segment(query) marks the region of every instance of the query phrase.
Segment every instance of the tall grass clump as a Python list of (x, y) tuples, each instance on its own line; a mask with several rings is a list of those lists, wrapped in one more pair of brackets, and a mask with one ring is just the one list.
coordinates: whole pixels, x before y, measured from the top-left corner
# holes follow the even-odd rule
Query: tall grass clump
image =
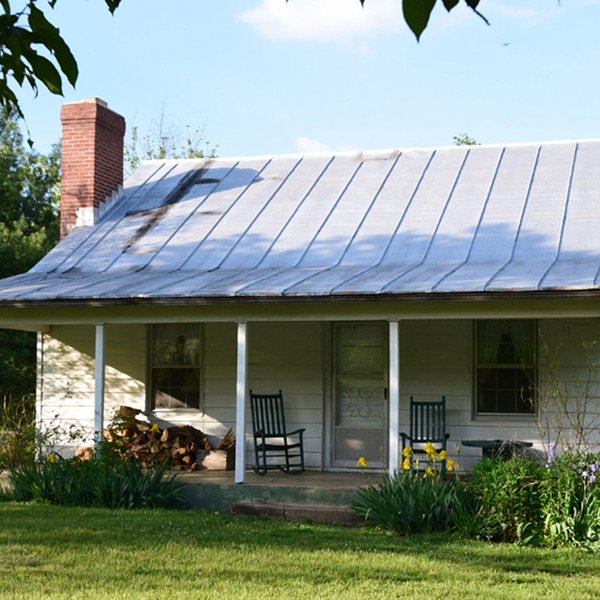
[[(457, 478), (444, 479), (441, 473), (444, 462), (447, 470), (454, 470), (455, 462), (447, 459), (445, 451), (437, 452), (429, 443), (425, 449), (427, 457), (423, 474), (419, 469), (419, 461), (413, 461), (413, 451), (409, 446), (403, 450), (404, 458), (401, 473), (386, 474), (382, 483), (358, 489), (358, 500), (351, 505), (355, 513), (379, 527), (401, 534), (442, 532), (454, 526), (454, 519), (457, 512), (464, 512), (466, 505), (469, 501), (466, 490)], [(359, 459), (359, 465), (364, 466), (364, 459)]]
[(65, 460), (52, 453), (44, 463), (12, 468), (9, 476), (14, 497), (18, 501), (32, 501), (63, 505), (130, 509), (166, 507), (174, 504), (179, 500), (181, 493), (181, 484), (174, 474), (165, 475), (167, 465), (163, 464), (151, 470), (145, 470), (136, 462), (109, 462), (98, 456), (86, 461), (77, 459)]
[(0, 405), (0, 467), (8, 468), (30, 463), (35, 459), (37, 437), (35, 423), (35, 398), (30, 395), (17, 400), (4, 398)]

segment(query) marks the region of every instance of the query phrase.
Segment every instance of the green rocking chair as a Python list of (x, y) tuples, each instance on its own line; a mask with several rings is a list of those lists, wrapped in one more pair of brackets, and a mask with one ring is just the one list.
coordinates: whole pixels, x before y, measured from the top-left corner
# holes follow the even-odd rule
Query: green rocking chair
[(282, 393), (280, 389), (279, 394), (254, 394), (250, 389), (250, 398), (252, 418), (255, 461), (254, 471), (258, 474), (263, 475), (269, 470), (277, 469), (289, 474), (298, 474), (304, 472), (303, 435), (305, 428), (287, 432), (286, 428)]
[[(434, 445), (436, 451), (447, 450), (447, 441), (450, 434), (446, 432), (446, 409), (445, 398), (444, 395), (440, 401), (414, 401), (413, 397), (410, 398), (410, 415), (409, 434), (401, 433), (402, 441), (402, 450), (409, 445), (415, 453), (425, 453), (424, 448), (420, 447), (430, 442)], [(445, 463), (442, 463), (442, 471), (445, 471)]]

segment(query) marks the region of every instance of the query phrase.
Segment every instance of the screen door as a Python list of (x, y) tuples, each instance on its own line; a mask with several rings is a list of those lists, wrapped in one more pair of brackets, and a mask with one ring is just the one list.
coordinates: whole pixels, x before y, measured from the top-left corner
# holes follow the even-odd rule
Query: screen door
[(334, 326), (334, 348), (332, 460), (332, 465), (342, 467), (355, 466), (359, 457), (364, 457), (370, 466), (380, 467), (384, 465), (386, 460), (387, 422), (387, 338), (384, 323), (372, 324), (338, 324)]

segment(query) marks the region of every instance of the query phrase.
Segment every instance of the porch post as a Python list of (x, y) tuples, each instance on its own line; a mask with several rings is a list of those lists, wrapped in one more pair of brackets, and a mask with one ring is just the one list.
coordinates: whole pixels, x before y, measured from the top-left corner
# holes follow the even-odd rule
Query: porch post
[(389, 456), (388, 471), (391, 475), (399, 469), (399, 406), (400, 384), (399, 330), (399, 321), (391, 321), (389, 324), (389, 441), (388, 445), (389, 451)]
[(235, 457), (235, 483), (243, 484), (245, 479), (246, 413), (246, 404), (248, 384), (248, 330), (246, 322), (239, 322), (237, 328), (237, 371), (236, 394), (236, 434)]
[(94, 442), (96, 449), (103, 439), (104, 419), (105, 372), (105, 323), (95, 325), (95, 396), (94, 419)]

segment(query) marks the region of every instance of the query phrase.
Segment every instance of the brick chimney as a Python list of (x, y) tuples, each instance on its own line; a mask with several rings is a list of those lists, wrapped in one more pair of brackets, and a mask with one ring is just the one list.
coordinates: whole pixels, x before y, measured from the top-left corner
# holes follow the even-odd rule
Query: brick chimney
[(123, 141), (125, 130), (125, 121), (123, 117), (109, 109), (107, 103), (97, 98), (87, 98), (79, 102), (64, 104), (61, 111), (62, 133), (62, 173), (61, 196), (61, 239), (75, 227), (81, 225), (92, 225), (121, 190), (123, 182)]

